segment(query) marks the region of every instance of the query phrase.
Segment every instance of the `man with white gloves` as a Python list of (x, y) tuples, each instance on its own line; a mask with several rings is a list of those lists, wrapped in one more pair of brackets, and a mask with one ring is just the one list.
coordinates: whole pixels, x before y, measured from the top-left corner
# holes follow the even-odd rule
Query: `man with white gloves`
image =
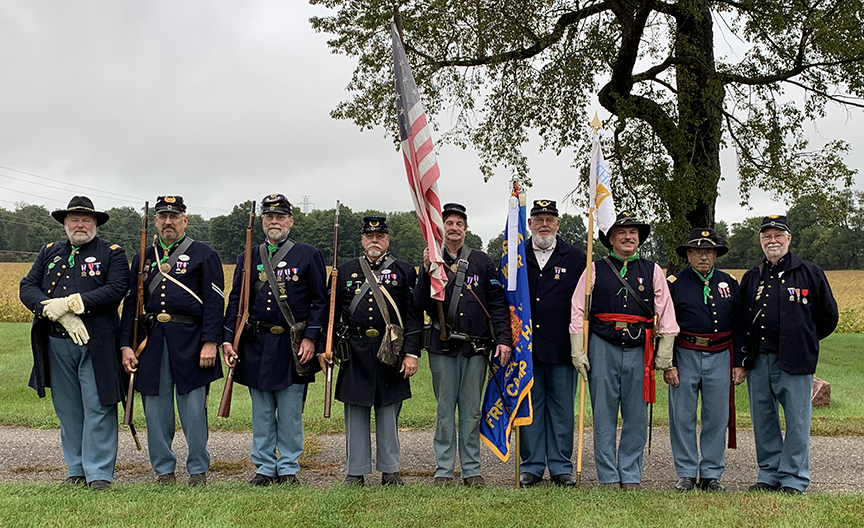
[(118, 245), (105, 242), (96, 236), (97, 227), (108, 221), (109, 215), (94, 209), (92, 201), (88, 197), (74, 196), (66, 209), (52, 212), (52, 217), (64, 225), (68, 240), (48, 244), (41, 249), (30, 271), (20, 284), (20, 300), (35, 314), (31, 336), (34, 364), (29, 385), (42, 397), (46, 396), (45, 387), (51, 387), (53, 404), (61, 425), (61, 444), (68, 471), (67, 484), (87, 484), (94, 489), (106, 489), (112, 481), (117, 451), (117, 404), (122, 398), (118, 341), (119, 331), (118, 308), (127, 290), (129, 269), (124, 250)]
[[(675, 336), (679, 331), (665, 275), (655, 262), (641, 259), (637, 249), (650, 235), (650, 225), (642, 223), (629, 212), (621, 212), (607, 233), (600, 231), (600, 240), (610, 251), (609, 256), (592, 263), (590, 321), (590, 334), (587, 355), (583, 343), (586, 279), (584, 272), (572, 297), (570, 331), (573, 365), (589, 383), (594, 423), (594, 454), (599, 483), (603, 487), (631, 490), (640, 488), (644, 447), (647, 439), (648, 403), (655, 402), (655, 382), (653, 369), (666, 370), (672, 368), (672, 354)], [(620, 444), (615, 445), (619, 410), (622, 421)], [(654, 336), (659, 336), (655, 354)]]

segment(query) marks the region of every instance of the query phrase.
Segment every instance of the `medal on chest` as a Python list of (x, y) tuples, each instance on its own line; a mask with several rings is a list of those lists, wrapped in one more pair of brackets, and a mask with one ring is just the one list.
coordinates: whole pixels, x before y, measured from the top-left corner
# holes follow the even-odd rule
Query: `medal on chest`
[(728, 282), (721, 282), (717, 285), (721, 298), (729, 298), (731, 295), (731, 291)]
[(643, 291), (645, 290), (644, 283), (644, 278), (642, 277), (637, 277), (637, 280), (639, 284), (638, 289), (639, 291)]

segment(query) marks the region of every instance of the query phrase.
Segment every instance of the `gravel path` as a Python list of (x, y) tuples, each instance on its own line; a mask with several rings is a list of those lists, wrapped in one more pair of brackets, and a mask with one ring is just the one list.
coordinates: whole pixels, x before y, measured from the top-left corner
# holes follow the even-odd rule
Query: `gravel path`
[[(67, 476), (60, 446), (60, 430), (40, 430), (6, 427), (0, 427), (0, 482), (58, 482)], [(811, 492), (850, 493), (864, 493), (864, 437), (813, 437), (811, 443)], [(338, 484), (344, 477), (344, 435), (326, 435), (306, 439), (314, 454), (301, 456), (301, 481), (315, 487), (325, 488)], [(211, 432), (209, 445), (212, 459), (211, 481), (247, 481), (254, 473), (254, 468), (249, 460), (251, 433)], [(402, 455), (401, 460), (403, 477), (408, 484), (430, 484), (434, 473), (434, 456), (432, 446), (432, 430), (403, 431), (401, 435)], [(738, 450), (726, 450), (727, 467), (722, 483), (731, 491), (743, 491), (756, 480), (757, 468), (752, 430), (738, 431)], [(668, 429), (654, 429), (651, 455), (646, 453), (642, 487), (649, 489), (671, 489), (677, 480), (672, 461)], [(120, 444), (115, 479), (117, 483), (140, 483), (152, 481), (153, 477), (147, 456), (145, 432), (139, 433), (144, 450), (137, 451), (127, 430), (121, 428)], [(513, 487), (515, 470), (513, 460), (502, 464), (484, 445), (481, 449), (484, 475), (491, 486)], [(591, 429), (585, 435), (582, 482), (585, 487), (596, 486), (597, 480), (593, 463)], [(178, 476), (185, 482), (186, 444), (179, 431), (174, 445), (179, 457)], [(366, 481), (377, 486), (379, 474), (375, 473)]]

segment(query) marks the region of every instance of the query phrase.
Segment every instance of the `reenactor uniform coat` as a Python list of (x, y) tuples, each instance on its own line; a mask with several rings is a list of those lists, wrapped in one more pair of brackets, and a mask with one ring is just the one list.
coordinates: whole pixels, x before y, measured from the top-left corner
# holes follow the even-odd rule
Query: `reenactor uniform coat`
[[(371, 289), (363, 288), (366, 279), (358, 259), (354, 259), (339, 266), (338, 280), (336, 294), (336, 312), (342, 323), (340, 334), (346, 334), (348, 361), (341, 361), (336, 386), (336, 398), (347, 404), (364, 407), (385, 406), (411, 398), (410, 383), (400, 372), (398, 368), (387, 366), (377, 359), (377, 354), (384, 334), (385, 322)], [(421, 311), (414, 304), (414, 285), (416, 281), (416, 272), (412, 264), (392, 258), (389, 253), (370, 266), (381, 288), (386, 289), (399, 309), (405, 333), (402, 355), (420, 356), (422, 320)], [(398, 317), (390, 302), (385, 298), (391, 324), (398, 324)], [(351, 304), (359, 296), (359, 300), (352, 311)]]
[(63, 297), (80, 292), (86, 311), (79, 316), (84, 323), (90, 336), (87, 346), (91, 355), (100, 403), (104, 406), (114, 405), (121, 400), (121, 364), (118, 344), (119, 326), (118, 307), (128, 288), (128, 265), (124, 251), (120, 246), (106, 242), (98, 237), (80, 247), (71, 266), (68, 261), (72, 249), (69, 240), (49, 244), (41, 249), (29, 272), (20, 283), (20, 299), (34, 314), (31, 336), (34, 364), (29, 384), (42, 397), (46, 396), (45, 387), (52, 387), (48, 369), (48, 337), (53, 333), (61, 334), (63, 330), (42, 315), (42, 300)]
[[(277, 304), (277, 292), (273, 292), (265, 276), (259, 276), (258, 267), (261, 263), (259, 246), (253, 246), (251, 258), (249, 320), (240, 342), (239, 361), (235, 369), (235, 381), (249, 387), (264, 391), (278, 391), (295, 384), (305, 384), (314, 382), (314, 376), (299, 376), (293, 365), (291, 337), (287, 323)], [(325, 266), (322, 254), (319, 250), (308, 244), (297, 242), (279, 262), (270, 261), (277, 279), (285, 284), (288, 305), (296, 322), (307, 321), (304, 337), (317, 341), (327, 316), (327, 299), (325, 293)], [(224, 342), (233, 342), (235, 322), (237, 315), (245, 251), (238, 258), (225, 318)], [(277, 334), (270, 331), (271, 327), (279, 327), (282, 331)], [(280, 248), (291, 239), (287, 239), (278, 244)]]

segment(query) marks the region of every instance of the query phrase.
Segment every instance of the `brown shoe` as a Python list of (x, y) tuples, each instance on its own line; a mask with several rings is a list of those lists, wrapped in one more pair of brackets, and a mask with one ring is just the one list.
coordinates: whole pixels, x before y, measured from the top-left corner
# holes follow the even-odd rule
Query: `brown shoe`
[(463, 479), (463, 484), (468, 487), (485, 487), (486, 485), (485, 479), (480, 475), (469, 477)]
[(192, 486), (206, 486), (207, 482), (206, 472), (202, 473), (196, 474), (190, 474), (189, 485)]
[(454, 481), (453, 477), (443, 477), (437, 476), (435, 477), (434, 478), (434, 484), (437, 485), (442, 486), (451, 485)]
[(174, 472), (166, 474), (157, 476), (155, 482), (159, 484), (176, 484), (176, 477)]

